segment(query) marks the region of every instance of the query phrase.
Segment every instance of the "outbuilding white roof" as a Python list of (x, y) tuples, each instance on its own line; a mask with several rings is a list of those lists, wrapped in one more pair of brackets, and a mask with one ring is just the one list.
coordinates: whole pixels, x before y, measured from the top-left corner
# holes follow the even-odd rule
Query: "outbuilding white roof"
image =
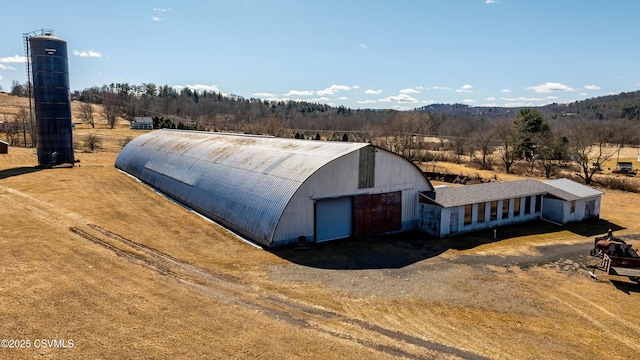
[(565, 178), (560, 178), (558, 179), (542, 181), (550, 187), (548, 193), (562, 200), (571, 201), (594, 197), (600, 196), (604, 194), (603, 192), (590, 187)]

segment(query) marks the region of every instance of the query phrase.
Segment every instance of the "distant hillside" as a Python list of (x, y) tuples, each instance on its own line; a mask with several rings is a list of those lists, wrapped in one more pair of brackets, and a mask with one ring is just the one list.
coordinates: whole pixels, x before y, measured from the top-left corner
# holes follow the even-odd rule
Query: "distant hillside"
[[(622, 119), (629, 119), (640, 120), (640, 91), (626, 92), (562, 104), (555, 103), (539, 107), (525, 107), (528, 108), (534, 108), (541, 112), (545, 117), (553, 119), (569, 116), (577, 117), (585, 119), (605, 119), (609, 120)], [(442, 114), (449, 116), (460, 117), (509, 118), (514, 117), (522, 107), (475, 107), (462, 104), (432, 104), (416, 109), (418, 112), (430, 112)]]

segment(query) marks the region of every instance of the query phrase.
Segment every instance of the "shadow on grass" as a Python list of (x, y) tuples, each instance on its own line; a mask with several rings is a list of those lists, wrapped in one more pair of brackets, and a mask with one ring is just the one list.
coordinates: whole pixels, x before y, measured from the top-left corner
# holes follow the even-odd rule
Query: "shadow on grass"
[(487, 230), (482, 230), (449, 238), (441, 239), (445, 242), (451, 242), (450, 248), (458, 250), (466, 250), (474, 248), (481, 245), (509, 239), (513, 238), (548, 234), (552, 234), (561, 231), (569, 231), (581, 237), (605, 236), (609, 228), (614, 232), (625, 229), (625, 228), (603, 219), (593, 221), (577, 223), (572, 223), (562, 226), (541, 220), (537, 220), (525, 223), (505, 226)]
[(617, 280), (610, 280), (611, 283), (619, 290), (624, 292), (629, 295), (632, 293), (640, 293), (640, 284), (638, 283), (628, 282)]
[(549, 236), (561, 231), (570, 231), (581, 237), (588, 237), (605, 234), (610, 227), (614, 231), (624, 229), (603, 219), (590, 223), (569, 224), (564, 227), (540, 220), (522, 224), (505, 226), (497, 228), (494, 236), (494, 229), (479, 231), (440, 239), (419, 231), (412, 231), (404, 233), (374, 236), (363, 238), (352, 238), (315, 244), (311, 245), (307, 250), (297, 250), (293, 247), (280, 248), (270, 250), (273, 254), (293, 263), (311, 267), (327, 269), (350, 269), (354, 270), (392, 268), (401, 268), (423, 260), (435, 257), (450, 249), (461, 250), (468, 250), (486, 244), (503, 241), (513, 238), (549, 234)]
[(374, 236), (363, 238), (352, 238), (315, 244), (308, 250), (297, 250), (292, 247), (288, 247), (270, 250), (272, 253), (291, 262), (306, 266), (327, 269), (340, 269), (353, 270), (391, 268), (400, 268), (425, 259), (437, 256), (448, 249), (439, 243), (440, 240), (418, 231), (411, 231), (406, 233)]
[(43, 170), (43, 168), (41, 167), (37, 167), (33, 166), (35, 167), (20, 167), (1, 170), (0, 171), (0, 180), (15, 176), (17, 176), (31, 173), (36, 172)]

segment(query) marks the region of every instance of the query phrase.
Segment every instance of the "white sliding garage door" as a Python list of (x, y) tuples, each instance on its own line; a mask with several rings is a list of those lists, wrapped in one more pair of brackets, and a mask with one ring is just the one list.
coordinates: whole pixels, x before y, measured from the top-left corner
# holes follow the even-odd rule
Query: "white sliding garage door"
[(342, 198), (324, 199), (316, 201), (315, 208), (315, 230), (316, 242), (324, 241), (348, 237), (352, 235), (352, 197), (344, 197)]

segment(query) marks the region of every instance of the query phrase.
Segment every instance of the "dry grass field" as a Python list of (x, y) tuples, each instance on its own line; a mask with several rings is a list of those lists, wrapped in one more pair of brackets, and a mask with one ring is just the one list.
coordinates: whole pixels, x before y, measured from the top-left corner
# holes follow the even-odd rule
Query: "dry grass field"
[[(92, 132), (103, 140), (102, 149), (92, 153), (78, 150), (75, 157), (82, 162), (74, 168), (37, 169), (34, 149), (11, 147), (0, 159), (0, 337), (29, 348), (0, 348), (0, 359), (56, 358), (83, 359), (233, 358), (238, 359), (388, 359), (394, 358), (459, 359), (633, 359), (640, 354), (640, 287), (625, 278), (614, 278), (599, 272), (597, 281), (588, 277), (588, 266), (596, 261), (588, 255), (594, 237), (613, 227), (617, 235), (640, 247), (640, 216), (637, 205), (640, 195), (608, 190), (603, 198), (600, 223), (559, 227), (544, 222), (499, 230), (497, 242), (485, 233), (440, 240), (418, 233), (327, 243), (305, 251), (289, 249), (267, 251), (254, 247), (219, 226), (182, 207), (113, 167), (123, 142), (140, 134), (121, 124), (114, 130), (98, 123), (95, 130), (80, 124), (74, 132), (76, 142)], [(65, 349), (44, 340), (65, 340)]]

